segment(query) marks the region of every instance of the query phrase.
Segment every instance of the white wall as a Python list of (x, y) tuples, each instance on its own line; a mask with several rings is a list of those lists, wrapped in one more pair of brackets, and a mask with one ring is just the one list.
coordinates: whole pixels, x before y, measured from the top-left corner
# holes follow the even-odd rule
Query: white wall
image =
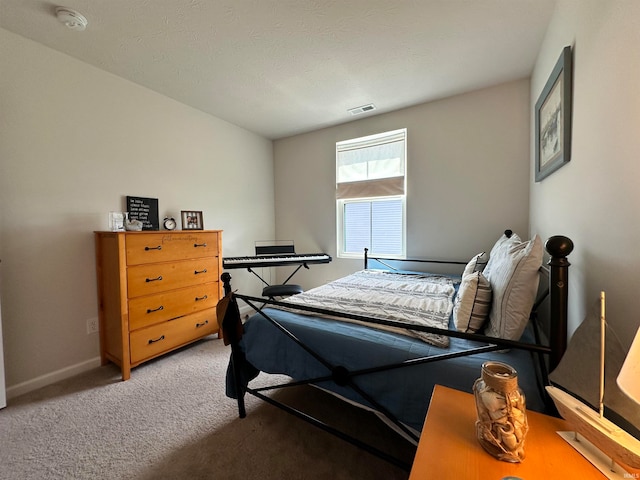
[[(637, 252), (640, 244), (640, 224), (639, 217), (640, 195), (637, 184), (640, 174), (640, 58), (636, 50), (640, 40), (640, 2), (633, 0), (559, 0), (538, 58), (531, 82), (531, 117), (533, 123), (534, 105), (563, 47), (570, 44), (574, 49), (574, 93), (572, 158), (570, 163), (531, 187), (531, 229), (545, 235), (566, 234), (575, 242), (575, 251), (571, 254), (569, 307), (570, 329), (574, 330), (597, 300), (601, 289), (607, 292), (607, 317), (625, 346), (629, 346), (632, 336), (640, 322), (640, 297), (637, 293), (640, 258)], [(534, 158), (532, 135), (530, 156)]]
[[(86, 334), (86, 320), (97, 316), (93, 231), (107, 229), (108, 211), (124, 209), (124, 196), (129, 195), (159, 198), (160, 215), (171, 213), (179, 218), (180, 210), (203, 210), (205, 228), (224, 230), (223, 241), (225, 256), (245, 254), (256, 239), (274, 236), (273, 159), (272, 142), (254, 134), (21, 37), (0, 28), (0, 217), (0, 257), (3, 263), (2, 312), (6, 374), (10, 396), (97, 364), (98, 336)], [(259, 285), (248, 273), (239, 271), (232, 276), (246, 290), (257, 294)]]
[(4, 364), (3, 344), (2, 333), (1, 297), (2, 287), (1, 283), (2, 278), (0, 269), (0, 408), (4, 408), (7, 404), (5, 375)]
[[(365, 118), (338, 126), (274, 141), (276, 226), (277, 239), (295, 240), (298, 252), (327, 252), (335, 258), (331, 264), (312, 266), (309, 271), (301, 270), (294, 280), (308, 288), (352, 272), (363, 265), (361, 261), (336, 259), (335, 142), (404, 127), (408, 128), (407, 243), (408, 256), (467, 260), (480, 251), (489, 250), (505, 228), (511, 228), (523, 237), (528, 236), (529, 188), (529, 80), (525, 79), (385, 114)], [(284, 269), (279, 269), (278, 274), (283, 280)]]

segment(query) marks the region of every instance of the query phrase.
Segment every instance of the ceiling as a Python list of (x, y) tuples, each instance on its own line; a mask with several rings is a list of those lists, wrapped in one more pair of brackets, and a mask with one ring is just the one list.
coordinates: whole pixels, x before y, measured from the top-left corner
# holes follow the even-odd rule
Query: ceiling
[[(556, 0), (61, 0), (62, 4), (41, 0), (0, 0), (0, 27), (40, 43), (270, 139), (281, 138), (529, 76), (530, 75)], [(88, 19), (88, 28), (81, 32), (68, 29), (55, 18), (55, 7), (60, 5), (75, 9)], [(373, 102), (377, 110), (354, 117), (346, 110)]]

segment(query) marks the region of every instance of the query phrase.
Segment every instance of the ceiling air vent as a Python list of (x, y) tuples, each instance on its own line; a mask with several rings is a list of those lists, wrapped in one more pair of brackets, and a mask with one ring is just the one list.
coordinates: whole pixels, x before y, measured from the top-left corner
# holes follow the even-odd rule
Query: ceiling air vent
[(350, 109), (347, 111), (353, 115), (357, 115), (375, 110), (376, 109), (375, 105), (371, 104), (366, 104), (368, 105), (364, 105)]

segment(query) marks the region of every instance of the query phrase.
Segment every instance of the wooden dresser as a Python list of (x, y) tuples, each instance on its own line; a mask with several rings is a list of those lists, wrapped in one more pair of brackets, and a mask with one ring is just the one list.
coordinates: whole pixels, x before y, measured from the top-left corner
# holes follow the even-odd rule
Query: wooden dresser
[(130, 379), (131, 368), (146, 361), (218, 331), (215, 307), (224, 293), (219, 277), (222, 270), (222, 231), (196, 231), (95, 232), (99, 311), (101, 360), (103, 365), (110, 361), (120, 366), (123, 380)]

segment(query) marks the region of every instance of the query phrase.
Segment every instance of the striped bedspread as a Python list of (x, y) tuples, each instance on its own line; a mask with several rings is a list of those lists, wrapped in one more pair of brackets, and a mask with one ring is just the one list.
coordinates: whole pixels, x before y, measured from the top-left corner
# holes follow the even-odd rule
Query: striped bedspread
[[(369, 326), (416, 337), (435, 346), (446, 348), (449, 344), (448, 336), (415, 331), (410, 329), (412, 325), (420, 325), (444, 329), (448, 329), (449, 319), (453, 308), (454, 282), (450, 277), (435, 275), (405, 274), (372, 270), (363, 270), (302, 293), (287, 298), (284, 302), (292, 304), (337, 311), (379, 319), (390, 320), (404, 324), (407, 328), (398, 328), (384, 325), (365, 323)], [(344, 321), (355, 321), (337, 317), (330, 317)], [(296, 308), (283, 308), (288, 311)]]

